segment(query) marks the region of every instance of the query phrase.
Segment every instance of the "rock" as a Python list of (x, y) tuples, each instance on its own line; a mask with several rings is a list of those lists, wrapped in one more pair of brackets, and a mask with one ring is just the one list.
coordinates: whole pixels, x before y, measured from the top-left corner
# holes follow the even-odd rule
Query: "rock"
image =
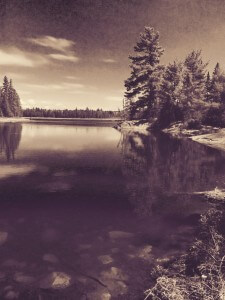
[(87, 282), (87, 278), (83, 276), (79, 276), (75, 278), (77, 279), (76, 280), (81, 283), (84, 284), (88, 283)]
[(59, 260), (58, 259), (54, 254), (44, 254), (43, 256), (43, 260), (54, 264), (58, 263)]
[(109, 264), (113, 262), (113, 260), (111, 256), (109, 255), (101, 255), (103, 256), (99, 256), (98, 259), (104, 264)]
[(81, 258), (85, 260), (86, 260), (90, 259), (90, 255), (88, 253), (84, 253), (80, 255)]
[(119, 253), (119, 248), (112, 248), (111, 251), (113, 254)]
[(29, 284), (34, 282), (35, 280), (35, 278), (31, 276), (27, 275), (22, 274), (24, 273), (18, 272), (14, 275), (14, 280), (19, 283), (25, 284)]
[(7, 241), (8, 237), (8, 233), (6, 232), (0, 232), (0, 247), (2, 245)]
[(20, 262), (16, 260), (12, 259), (10, 259), (6, 260), (4, 263), (3, 261), (3, 266), (8, 267), (14, 268), (18, 268), (20, 269), (25, 267), (26, 266), (26, 262)]
[(91, 244), (80, 244), (78, 247), (79, 250), (87, 250), (91, 248)]
[(0, 271), (0, 280), (3, 280), (6, 276), (6, 274), (5, 273)]
[(111, 299), (111, 295), (108, 290), (105, 290), (107, 289), (100, 286), (98, 286), (95, 290), (87, 293), (87, 299), (90, 300), (109, 300)]
[(127, 275), (125, 275), (123, 271), (120, 269), (116, 267), (111, 267), (108, 271), (104, 271), (101, 273), (101, 277), (103, 282), (107, 279), (121, 280), (124, 281), (122, 280), (126, 280), (128, 279)]
[(8, 291), (13, 289), (14, 288), (10, 285), (9, 285), (5, 287), (4, 290), (4, 291)]
[(52, 272), (52, 273), (42, 280), (40, 284), (40, 287), (46, 289), (50, 288), (57, 289), (62, 289), (66, 288), (70, 286), (72, 282), (72, 278), (68, 275), (66, 273), (60, 272)]
[(110, 239), (115, 239), (126, 238), (130, 238), (134, 237), (134, 234), (132, 233), (121, 231), (110, 231), (109, 234)]
[(108, 286), (109, 291), (113, 297), (118, 297), (119, 295), (123, 295), (127, 293), (128, 292), (128, 288), (126, 284), (122, 281), (116, 280), (109, 280), (104, 283)]
[(7, 292), (4, 298), (7, 299), (17, 299), (19, 295), (18, 292), (12, 291), (8, 291), (10, 292)]
[(150, 260), (152, 257), (151, 253), (152, 251), (152, 246), (148, 245), (145, 246), (139, 250), (138, 249), (137, 255), (138, 257), (143, 259), (146, 260)]
[(59, 236), (60, 237), (58, 233), (55, 229), (49, 228), (45, 230), (42, 235), (42, 239), (47, 242), (53, 242), (59, 240)]
[(167, 263), (171, 260), (170, 259), (169, 257), (165, 257), (163, 258), (157, 258), (156, 261), (157, 263), (162, 264)]

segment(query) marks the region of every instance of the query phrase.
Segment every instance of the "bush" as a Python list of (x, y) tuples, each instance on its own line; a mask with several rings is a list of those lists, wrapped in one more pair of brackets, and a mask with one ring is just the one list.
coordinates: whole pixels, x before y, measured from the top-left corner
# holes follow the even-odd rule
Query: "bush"
[(225, 247), (224, 243), (225, 241), (222, 232), (224, 230), (225, 212), (219, 208), (217, 209), (211, 209), (203, 215), (202, 214), (199, 230), (198, 238), (186, 254), (173, 263), (166, 269), (161, 268), (158, 272), (158, 276), (155, 285), (144, 293), (146, 294), (146, 299), (159, 300), (221, 300), (225, 299)]
[(187, 121), (186, 128), (189, 129), (195, 129), (193, 130), (197, 129), (201, 129), (201, 122), (199, 120), (191, 119)]
[(183, 119), (183, 114), (180, 108), (169, 101), (165, 102), (160, 111), (159, 114), (158, 118), (154, 126), (155, 129), (163, 129), (167, 127), (171, 124), (175, 122), (182, 121)]
[(203, 124), (218, 127), (225, 127), (225, 115), (224, 108), (218, 107), (210, 107), (206, 113), (203, 119)]

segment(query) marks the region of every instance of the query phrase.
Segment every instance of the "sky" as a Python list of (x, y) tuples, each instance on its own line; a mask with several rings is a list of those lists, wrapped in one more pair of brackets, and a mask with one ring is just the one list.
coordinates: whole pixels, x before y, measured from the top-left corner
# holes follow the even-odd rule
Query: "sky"
[(160, 42), (165, 51), (161, 61), (164, 64), (185, 58), (190, 51), (201, 49), (204, 60), (209, 63), (208, 67), (211, 72), (218, 61), (225, 69), (225, 0), (219, 0), (0, 0), (0, 78), (6, 75), (12, 79), (15, 87), (19, 94), (24, 108), (38, 107), (50, 109), (101, 108), (108, 110), (116, 110), (122, 107), (122, 102), (124, 91), (124, 81), (130, 73), (128, 56), (133, 53), (133, 48), (145, 26), (151, 26), (160, 32)]

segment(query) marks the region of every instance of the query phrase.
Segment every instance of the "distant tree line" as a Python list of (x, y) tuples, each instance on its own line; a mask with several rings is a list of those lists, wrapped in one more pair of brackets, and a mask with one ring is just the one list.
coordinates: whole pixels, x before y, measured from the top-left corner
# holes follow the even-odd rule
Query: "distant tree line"
[(225, 75), (218, 62), (216, 65), (212, 74), (207, 71), (207, 63), (204, 63), (201, 56), (201, 51), (193, 51), (182, 61), (175, 61), (165, 66), (160, 63), (160, 59), (165, 50), (159, 45), (159, 33), (150, 27), (145, 27), (144, 32), (140, 34), (140, 39), (134, 48), (135, 55), (129, 57), (131, 61), (131, 72), (130, 76), (125, 82), (126, 90), (124, 100), (124, 118), (131, 120), (146, 120), (161, 128), (166, 127), (172, 123), (178, 121), (183, 121), (186, 126), (190, 128), (198, 127), (202, 124), (206, 124), (214, 126), (225, 126)]
[(5, 76), (3, 80), (3, 85), (0, 89), (0, 117), (18, 117), (22, 116), (22, 110), (19, 96), (17, 92), (13, 86), (11, 78), (10, 80)]
[(118, 109), (118, 111), (105, 111), (101, 109), (93, 110), (88, 108), (84, 109), (80, 109), (68, 110), (69, 109), (61, 110), (48, 109), (36, 108), (27, 109), (29, 108), (23, 110), (23, 116), (26, 117), (41, 117), (62, 118), (111, 118), (120, 117), (121, 113)]

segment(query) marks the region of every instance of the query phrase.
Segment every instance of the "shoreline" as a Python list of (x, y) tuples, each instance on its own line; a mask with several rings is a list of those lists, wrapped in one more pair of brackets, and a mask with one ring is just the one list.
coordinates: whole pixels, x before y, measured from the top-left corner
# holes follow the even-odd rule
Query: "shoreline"
[[(148, 134), (151, 130), (151, 124), (147, 122), (141, 121), (122, 121), (121, 119), (111, 118), (113, 119), (82, 118), (55, 118), (33, 117), (26, 117), (10, 118), (0, 117), (0, 123), (40, 123), (45, 124), (66, 125), (89, 126), (110, 126), (120, 131), (126, 131), (139, 132), (144, 134)], [(160, 131), (164, 133), (177, 138), (188, 138), (195, 142), (197, 142), (209, 147), (219, 150), (225, 151), (225, 128), (220, 128), (209, 126), (202, 126), (201, 129), (190, 130), (182, 128), (182, 123), (178, 122), (165, 129)]]
[(8, 118), (4, 117), (0, 118), (0, 123), (34, 123), (62, 125), (66, 125), (91, 126), (109, 126), (113, 127), (117, 125), (121, 120), (120, 119), (112, 118), (107, 118), (109, 119), (103, 118), (57, 118), (37, 117), (28, 117)]
[[(178, 138), (188, 138), (195, 142), (197, 142), (209, 147), (219, 150), (225, 151), (225, 128), (220, 128), (209, 126), (203, 126), (199, 129), (183, 129), (183, 123), (179, 122), (171, 125), (171, 126), (160, 131), (173, 137)], [(118, 130), (125, 131), (139, 132), (147, 134), (151, 132), (151, 124), (146, 122), (140, 123), (140, 121), (125, 121), (114, 127)]]

